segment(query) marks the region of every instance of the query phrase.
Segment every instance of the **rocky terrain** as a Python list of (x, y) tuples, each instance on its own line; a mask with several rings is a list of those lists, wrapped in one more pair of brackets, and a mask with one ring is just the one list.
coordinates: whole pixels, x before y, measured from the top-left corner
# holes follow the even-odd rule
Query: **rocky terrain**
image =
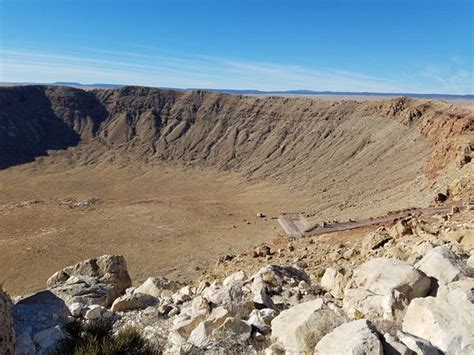
[[(470, 354), (474, 351), (474, 225), (472, 204), (426, 221), (415, 215), (369, 231), (360, 231), (350, 234), (305, 238), (295, 241), (276, 239), (273, 244), (259, 246), (240, 255), (229, 255), (220, 259), (212, 273), (189, 284), (156, 275), (133, 287), (124, 257), (107, 255), (83, 261), (58, 271), (47, 280), (45, 289), (31, 295), (15, 298), (10, 305), (11, 313), (2, 306), (1, 334), (12, 334), (12, 328), (5, 330), (13, 317), (16, 334), (16, 354), (51, 354), (68, 336), (68, 324), (79, 323), (81, 327), (100, 322), (110, 322), (116, 334), (129, 327), (136, 328), (151, 345), (151, 352), (173, 354), (223, 353), (308, 354)], [(2, 338), (3, 349), (7, 349), (12, 335)]]
[[(0, 290), (0, 354), (100, 353), (89, 346), (104, 346), (102, 353), (233, 354), (470, 354), (474, 352), (474, 218), (472, 201), (474, 168), (471, 162), (474, 149), (472, 108), (443, 102), (402, 98), (368, 101), (239, 96), (204, 92), (180, 92), (134, 87), (89, 91), (60, 87), (29, 86), (0, 89), (0, 220), (1, 280), (9, 294)], [(397, 220), (350, 230), (292, 239), (275, 231), (278, 214), (303, 216), (309, 228), (329, 220), (378, 217), (401, 208), (426, 207), (434, 204), (451, 208), (450, 213), (422, 214), (418, 208)], [(126, 347), (134, 339), (134, 351)]]
[[(123, 254), (129, 262), (129, 271), (134, 280), (144, 281), (152, 272), (189, 282), (211, 268), (218, 257), (231, 253), (240, 253), (256, 244), (269, 241), (281, 231), (276, 219), (281, 214), (304, 215), (310, 227), (323, 221), (373, 218), (398, 209), (430, 206), (436, 193), (450, 193), (450, 200), (461, 191), (468, 195), (466, 185), (471, 179), (473, 107), (448, 102), (404, 98), (371, 100), (331, 98), (322, 99), (229, 95), (199, 91), (182, 92), (136, 87), (87, 91), (62, 87), (25, 86), (0, 89), (0, 244), (3, 260), (0, 267), (4, 287), (12, 294), (23, 294), (41, 289), (46, 278), (57, 269), (75, 262), (104, 254)], [(265, 218), (256, 218), (257, 213), (263, 213)], [(184, 266), (181, 257), (188, 261)]]

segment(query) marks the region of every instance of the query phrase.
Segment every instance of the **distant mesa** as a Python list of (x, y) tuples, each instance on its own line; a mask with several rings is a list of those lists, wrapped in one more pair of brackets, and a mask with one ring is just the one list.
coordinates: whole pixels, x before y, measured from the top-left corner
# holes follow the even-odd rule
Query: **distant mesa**
[[(154, 88), (181, 91), (190, 91), (201, 90), (209, 92), (213, 92), (242, 95), (272, 95), (311, 96), (339, 96), (362, 97), (396, 97), (403, 96), (415, 98), (440, 99), (451, 99), (474, 100), (474, 95), (466, 94), (446, 94), (424, 93), (413, 93), (401, 92), (397, 93), (389, 92), (369, 92), (363, 91), (359, 92), (343, 91), (332, 91), (304, 90), (300, 89), (290, 90), (268, 90), (240, 89), (186, 88), (162, 87), (156, 87)], [(63, 86), (68, 86), (76, 88), (89, 89), (108, 89), (125, 87), (129, 85), (121, 84), (99, 83), (85, 84), (78, 82), (59, 81), (51, 83), (39, 83), (21, 82), (17, 83), (7, 82), (0, 82), (0, 86), (44, 85)]]

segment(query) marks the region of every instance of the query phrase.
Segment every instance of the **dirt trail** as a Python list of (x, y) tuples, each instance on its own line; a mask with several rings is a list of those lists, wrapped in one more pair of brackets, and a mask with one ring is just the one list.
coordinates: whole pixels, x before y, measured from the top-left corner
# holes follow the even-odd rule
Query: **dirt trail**
[(363, 228), (390, 223), (410, 216), (417, 215), (426, 218), (439, 214), (448, 213), (455, 207), (461, 208), (467, 202), (457, 201), (444, 205), (425, 208), (413, 208), (402, 211), (390, 213), (388, 215), (379, 217), (356, 221), (350, 220), (346, 222), (332, 222), (327, 223), (323, 222), (323, 225), (319, 225), (305, 229), (304, 224), (300, 218), (293, 218), (286, 216), (280, 216), (278, 221), (287, 235), (297, 239), (302, 237), (315, 236), (331, 233)]

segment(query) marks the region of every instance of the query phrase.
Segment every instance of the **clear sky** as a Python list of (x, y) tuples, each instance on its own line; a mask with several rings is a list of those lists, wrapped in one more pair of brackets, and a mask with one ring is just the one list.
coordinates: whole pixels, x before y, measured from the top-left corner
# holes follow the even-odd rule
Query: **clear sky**
[(85, 83), (109, 83), (172, 87), (280, 90), (295, 89), (392, 92), (473, 94), (473, 0), (273, 0), (148, 0), (0, 0), (0, 81), (27, 82), (75, 81)]

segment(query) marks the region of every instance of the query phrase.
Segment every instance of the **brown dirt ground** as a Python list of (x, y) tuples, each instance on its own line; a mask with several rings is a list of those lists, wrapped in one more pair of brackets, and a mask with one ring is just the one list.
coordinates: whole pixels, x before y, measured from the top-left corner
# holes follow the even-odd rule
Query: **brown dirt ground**
[[(184, 169), (177, 166), (114, 168), (104, 164), (98, 166), (68, 169), (51, 167), (38, 170), (28, 165), (0, 172), (0, 246), (2, 257), (0, 272), (5, 287), (11, 294), (22, 294), (44, 288), (46, 279), (54, 272), (80, 260), (105, 254), (123, 254), (128, 262), (132, 278), (136, 282), (153, 275), (161, 275), (188, 280), (212, 265), (219, 256), (231, 252), (240, 252), (257, 243), (270, 240), (277, 232), (278, 224), (272, 217), (283, 211), (297, 209), (302, 199), (293, 199), (295, 195), (282, 186), (263, 184), (248, 184), (238, 175), (199, 169)], [(101, 198), (98, 204), (85, 208), (69, 208), (68, 200), (82, 201), (92, 197)], [(263, 219), (255, 217), (260, 210), (269, 217)]]

